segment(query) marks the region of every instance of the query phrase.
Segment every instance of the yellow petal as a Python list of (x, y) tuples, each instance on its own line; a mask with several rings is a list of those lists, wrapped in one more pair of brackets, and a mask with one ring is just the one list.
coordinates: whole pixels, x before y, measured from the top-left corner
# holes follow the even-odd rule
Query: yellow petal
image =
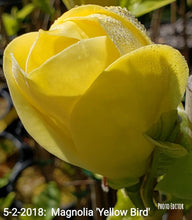
[(55, 28), (56, 26), (65, 22), (65, 21), (78, 19), (97, 18), (99, 22), (113, 42), (114, 42), (118, 49), (121, 54), (125, 54), (135, 49), (152, 43), (148, 37), (144, 28), (134, 17), (130, 15), (128, 11), (119, 7), (109, 7), (105, 8), (100, 6), (92, 5), (87, 5), (85, 6), (77, 7), (65, 13), (55, 21), (51, 28)]
[[(15, 43), (11, 43), (5, 51), (4, 56), (4, 64), (3, 62), (4, 71), (10, 91), (12, 99), (14, 103), (16, 110), (26, 129), (39, 144), (44, 147), (50, 152), (60, 158), (66, 161), (70, 161), (70, 162), (80, 166), (83, 166), (79, 161), (76, 155), (76, 151), (72, 141), (66, 133), (65, 129), (60, 127), (57, 123), (46, 115), (45, 108), (43, 113), (38, 110), (38, 103), (36, 107), (30, 97), (31, 94), (24, 93), (29, 91), (26, 90), (27, 85), (25, 79), (24, 81), (24, 76), (21, 69), (18, 65), (13, 56), (10, 55), (10, 51), (12, 51), (12, 45)], [(16, 76), (18, 81), (14, 80)], [(16, 84), (19, 82), (20, 84)]]
[(23, 69), (25, 69), (26, 62), (28, 54), (30, 50), (38, 35), (38, 32), (32, 32), (20, 36), (13, 40), (9, 45), (10, 45), (9, 49), (7, 49), (7, 53), (13, 53), (17, 61), (18, 59), (19, 66)]
[[(48, 118), (50, 118), (58, 124), (60, 132), (63, 132), (65, 135), (70, 137), (69, 126), (69, 122), (70, 114), (74, 105), (78, 99), (85, 91), (100, 73), (111, 63), (118, 57), (118, 52), (116, 52), (111, 41), (105, 37), (99, 37), (97, 38), (85, 40), (73, 45), (50, 59), (39, 68), (29, 74), (25, 73), (18, 65), (12, 54), (12, 61), (10, 61), (13, 65), (12, 80), (14, 80), (21, 91), (31, 105)], [(6, 52), (11, 60), (10, 55), (7, 51), (11, 51), (11, 44), (6, 51)], [(112, 54), (114, 56), (108, 56)]]
[(81, 33), (83, 38), (81, 39), (92, 38), (102, 36), (106, 36), (106, 32), (101, 25), (99, 21), (96, 17), (90, 16), (87, 16), (83, 17), (75, 17), (67, 19), (61, 24), (59, 25), (54, 26), (49, 30), (54, 30), (55, 28), (59, 28), (59, 26), (66, 26), (64, 25), (68, 22), (72, 22), (75, 26), (76, 24), (76, 28), (78, 28)]
[(120, 58), (114, 63), (104, 72), (100, 75), (86, 93), (79, 101), (72, 112), (71, 129), (73, 140), (81, 160), (93, 171), (111, 178), (139, 177), (144, 174), (146, 167), (148, 163), (148, 159), (153, 149), (153, 145), (143, 138), (143, 134), (152, 124), (158, 120), (162, 112), (168, 111), (172, 109), (176, 109), (182, 98), (187, 83), (188, 69), (186, 62), (179, 52), (170, 47), (161, 45), (150, 45), (136, 50)]
[[(62, 34), (65, 34), (67, 30), (63, 29), (58, 29), (51, 31), (46, 31), (40, 30), (36, 40), (33, 45), (28, 56), (26, 64), (26, 68), (25, 70), (26, 72), (30, 72), (41, 65), (42, 64), (51, 57), (55, 55), (71, 45), (77, 42), (79, 39), (66, 37), (66, 36)], [(76, 37), (78, 37), (77, 35), (76, 33)], [(70, 28), (65, 28), (68, 29)]]
[(71, 38), (79, 40), (81, 40), (85, 38), (87, 38), (87, 36), (75, 22), (71, 21), (67, 21), (61, 24), (56, 26), (56, 27), (49, 30), (50, 34), (52, 32), (53, 34), (58, 35), (65, 36), (67, 38)]
[(34, 100), (42, 111), (46, 109), (49, 115), (54, 118), (60, 123), (64, 123), (65, 127), (69, 127), (68, 122), (72, 109), (74, 105), (78, 99), (88, 88), (103, 70), (117, 58), (119, 54), (114, 47), (111, 41), (105, 37), (99, 37), (91, 39), (84, 40), (67, 48), (56, 56), (49, 60), (43, 65), (39, 68), (32, 72), (28, 76), (27, 83), (29, 84), (30, 90), (33, 95)]
[(30, 73), (29, 76), (30, 81), (35, 84), (43, 90), (45, 94), (52, 95), (57, 95), (74, 96), (83, 94), (85, 91), (104, 69), (110, 65), (114, 61), (119, 57), (119, 53), (115, 48), (112, 43), (105, 35), (101, 37), (93, 38), (91, 39), (83, 40), (67, 48), (60, 53), (53, 57), (37, 69)]

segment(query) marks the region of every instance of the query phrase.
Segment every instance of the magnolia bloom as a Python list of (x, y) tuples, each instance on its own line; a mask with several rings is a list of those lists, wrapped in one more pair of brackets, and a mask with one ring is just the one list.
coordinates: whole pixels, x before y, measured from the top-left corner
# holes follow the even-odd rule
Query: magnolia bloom
[(63, 14), (51, 27), (48, 31), (41, 30), (23, 35), (12, 41), (5, 50), (4, 57), (4, 71), (15, 107), (26, 129), (38, 143), (50, 152), (65, 161), (105, 176), (113, 180), (121, 180), (126, 179), (134, 182), (145, 173), (152, 152), (154, 148), (153, 144), (146, 140), (143, 134), (160, 118), (161, 114), (177, 108), (181, 100), (185, 90), (188, 73), (188, 68), (184, 59), (178, 51), (168, 46), (152, 44), (143, 27), (124, 9), (117, 7), (104, 7), (93, 5), (88, 5), (75, 8)]

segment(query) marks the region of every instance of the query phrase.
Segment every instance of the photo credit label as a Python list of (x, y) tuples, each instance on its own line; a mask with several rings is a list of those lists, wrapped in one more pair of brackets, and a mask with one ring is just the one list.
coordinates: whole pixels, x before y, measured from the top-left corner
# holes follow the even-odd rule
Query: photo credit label
[(157, 203), (157, 208), (160, 210), (183, 210), (184, 208), (184, 204), (182, 203)]

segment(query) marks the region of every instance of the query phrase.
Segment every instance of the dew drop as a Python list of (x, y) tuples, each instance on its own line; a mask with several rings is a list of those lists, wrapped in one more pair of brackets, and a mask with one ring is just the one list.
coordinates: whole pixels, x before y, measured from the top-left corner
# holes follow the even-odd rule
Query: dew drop
[(93, 14), (89, 16), (92, 17), (96, 17), (99, 21), (102, 27), (103, 27), (110, 38), (116, 46), (119, 51), (121, 55), (123, 55), (132, 51), (138, 48), (151, 43), (151, 42), (146, 33), (144, 26), (140, 24), (136, 18), (129, 12), (124, 8), (112, 6), (108, 7), (105, 7), (106, 9), (111, 11), (119, 16), (123, 17), (125, 21), (122, 21), (122, 19), (115, 18), (115, 16), (110, 16), (103, 14)]

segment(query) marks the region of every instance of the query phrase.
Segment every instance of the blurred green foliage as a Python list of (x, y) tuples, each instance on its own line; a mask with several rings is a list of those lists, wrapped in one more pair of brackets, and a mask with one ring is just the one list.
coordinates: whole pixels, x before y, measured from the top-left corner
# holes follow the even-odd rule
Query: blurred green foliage
[(11, 9), (11, 13), (10, 14), (6, 13), (3, 13), (2, 16), (3, 23), (6, 31), (9, 37), (10, 36), (16, 35), (20, 28), (22, 24), (22, 23), (27, 16), (33, 11), (35, 7), (34, 4), (30, 3), (31, 4), (28, 4), (21, 9), (19, 10), (16, 6)]
[(20, 9), (17, 8), (19, 7), (13, 6), (10, 13), (3, 13), (2, 15), (2, 19), (6, 32), (8, 36), (13, 36), (17, 35), (18, 31), (21, 29), (23, 24), (26, 19), (35, 9), (39, 9), (46, 14), (50, 15), (52, 21), (54, 19), (54, 15), (55, 11), (53, 7), (51, 5), (49, 0), (32, 0), (32, 2), (25, 5)]
[(123, 220), (121, 219), (126, 220), (143, 220), (143, 218), (139, 216), (130, 216), (130, 209), (135, 207), (129, 198), (125, 193), (123, 190), (118, 190), (117, 195), (117, 202), (114, 208), (116, 210), (128, 210), (127, 212), (127, 216), (120, 216), (122, 215), (116, 216), (110, 216), (106, 219), (109, 220)]
[(51, 182), (48, 183), (43, 191), (38, 195), (33, 198), (33, 204), (29, 206), (31, 207), (29, 208), (43, 208), (43, 210), (46, 210), (46, 215), (42, 216), (20, 216), (19, 219), (22, 220), (44, 220), (50, 220), (54, 218), (54, 216), (52, 216), (51, 211), (52, 208), (56, 209), (59, 207), (60, 207), (61, 198), (61, 194), (59, 188), (58, 188), (56, 183), (51, 181)]
[(156, 189), (166, 194), (171, 194), (171, 195), (174, 199), (177, 198), (177, 201), (182, 202), (187, 203), (191, 205), (192, 199), (192, 180), (191, 176), (192, 158), (192, 152), (187, 155), (179, 159), (169, 168), (167, 173), (163, 180), (158, 183), (156, 187)]
[(129, 11), (133, 12), (131, 13), (137, 17), (141, 16), (152, 11), (162, 7), (171, 3), (175, 1), (175, 0), (142, 0), (119, 0), (119, 5), (122, 7), (126, 7)]
[(54, 9), (51, 5), (49, 0), (34, 0), (32, 1), (34, 5), (34, 6), (40, 9), (45, 13), (51, 15), (52, 20), (54, 15), (55, 10)]
[(76, 6), (77, 5), (90, 4), (94, 4), (104, 6), (111, 6), (118, 5), (119, 1), (120, 0), (104, 0), (106, 1), (100, 0), (63, 0), (63, 1), (66, 6), (68, 10)]
[[(12, 7), (11, 12), (9, 13), (3, 13), (2, 15), (2, 19), (6, 32), (8, 36), (13, 36), (17, 35), (17, 34), (22, 27), (29, 15), (34, 12), (35, 8), (40, 10), (44, 13), (50, 16), (50, 20), (54, 20), (55, 16), (55, 10), (53, 6), (51, 5), (49, 0), (32, 0), (32, 1), (25, 5), (20, 9), (19, 10), (17, 6)], [(125, 7), (130, 11), (137, 17), (141, 16), (161, 7), (162, 7), (175, 1), (176, 0), (158, 0), (160, 1), (152, 0), (105, 0), (107, 1), (99, 0), (62, 0), (68, 10), (76, 5), (89, 4), (96, 4), (104, 6), (116, 5), (120, 5), (121, 7)], [(191, 5), (192, 0), (188, 0), (188, 4)]]
[(192, 0), (187, 0), (187, 3), (189, 7), (192, 7)]
[(129, 11), (133, 12), (131, 13), (137, 17), (141, 16), (154, 10), (164, 6), (171, 3), (175, 1), (175, 0), (133, 0), (109, 0), (105, 1), (99, 0), (63, 0), (64, 3), (68, 9), (69, 9), (75, 6), (75, 5), (92, 4), (96, 4), (104, 6), (116, 5), (120, 5), (122, 7), (126, 7)]
[(10, 207), (14, 199), (15, 199), (15, 194), (16, 196), (15, 192), (11, 192), (4, 198), (0, 198), (0, 211), (2, 212), (4, 208), (6, 208)]

